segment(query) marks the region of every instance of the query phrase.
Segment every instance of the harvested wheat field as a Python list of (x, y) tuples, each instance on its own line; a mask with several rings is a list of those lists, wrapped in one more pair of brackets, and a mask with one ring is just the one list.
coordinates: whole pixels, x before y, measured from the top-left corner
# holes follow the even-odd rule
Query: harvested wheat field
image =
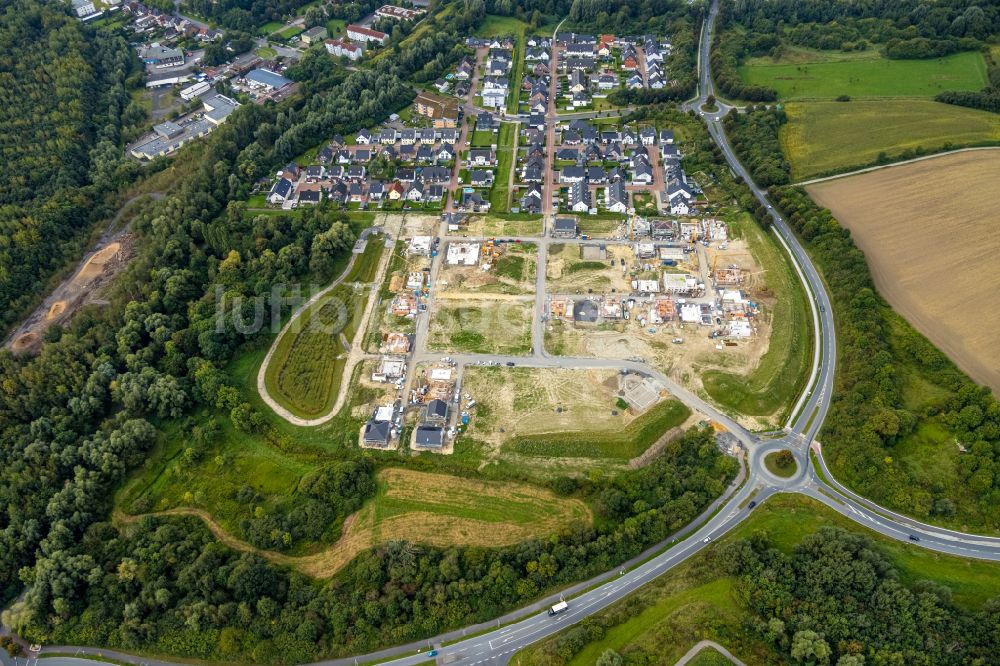
[[(576, 521), (590, 523), (593, 517), (588, 507), (580, 500), (560, 498), (543, 488), (523, 483), (482, 481), (454, 476), (391, 468), (378, 473), (378, 495), (345, 521), (341, 538), (335, 543), (316, 553), (297, 557), (278, 552), (261, 550), (229, 534), (205, 510), (183, 507), (160, 512), (152, 515), (185, 515), (200, 518), (220, 541), (237, 550), (256, 553), (277, 564), (292, 567), (311, 577), (324, 578), (332, 576), (363, 551), (383, 543), (401, 540), (438, 547), (461, 546), (497, 547), (512, 545), (534, 537), (545, 537)], [(114, 519), (121, 524), (132, 524), (142, 517), (117, 513)]]
[(948, 155), (813, 185), (806, 188), (817, 203), (830, 209), (840, 222), (851, 231), (858, 246), (865, 252), (878, 289), (901, 315), (939, 347), (967, 374), (1000, 394), (1000, 354), (996, 354), (997, 332), (1000, 328), (1000, 295), (995, 274), (1000, 265), (1000, 206), (995, 195), (1000, 178), (1000, 150), (981, 150)]

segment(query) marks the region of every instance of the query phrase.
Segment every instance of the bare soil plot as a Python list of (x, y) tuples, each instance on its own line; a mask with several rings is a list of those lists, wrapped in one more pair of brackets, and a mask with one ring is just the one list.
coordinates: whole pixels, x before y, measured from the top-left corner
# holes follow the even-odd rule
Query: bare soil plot
[(495, 295), (491, 298), (447, 300), (442, 298), (435, 300), (428, 333), (428, 349), (436, 351), (524, 355), (530, 351), (531, 343), (532, 301), (530, 296)]
[[(629, 292), (631, 287), (631, 277), (629, 273), (636, 261), (634, 249), (628, 245), (607, 244), (605, 258), (601, 259), (584, 259), (581, 244), (551, 244), (548, 251), (546, 270), (547, 288), (550, 293), (563, 294), (575, 294), (590, 293), (601, 294)], [(620, 263), (625, 260), (624, 268)]]
[(356, 419), (367, 420), (375, 407), (392, 403), (398, 395), (393, 382), (375, 382), (370, 378), (380, 365), (380, 360), (366, 360), (359, 364), (355, 379), (352, 383), (351, 396), (351, 416)]
[(15, 353), (33, 351), (39, 347), (49, 326), (66, 322), (77, 309), (94, 298), (94, 294), (120, 271), (134, 254), (132, 234), (124, 232), (111, 239), (103, 239), (97, 248), (83, 258), (76, 272), (56, 288), (25, 322), (7, 339), (7, 347)]
[(619, 430), (632, 421), (637, 414), (616, 406), (620, 388), (620, 374), (613, 370), (592, 370), (555, 368), (485, 367), (469, 366), (465, 371), (462, 390), (479, 403), (473, 409), (470, 433), (478, 439), (499, 445), (515, 436), (567, 431), (612, 432)]
[(395, 227), (401, 216), (403, 224), (401, 234), (406, 237), (431, 235), (432, 236), (436, 235), (440, 226), (440, 217), (433, 215), (406, 213), (408, 214), (392, 213), (386, 213), (381, 218), (377, 218), (377, 222), (383, 226), (388, 227)]
[(843, 225), (850, 229), (857, 245), (866, 253), (878, 289), (894, 308), (975, 380), (985, 384), (1000, 394), (1000, 354), (996, 353), (997, 331), (1000, 326), (1000, 291), (997, 287), (996, 272), (1000, 264), (1000, 217), (996, 195), (1000, 174), (1000, 151), (987, 150), (953, 154), (808, 186), (807, 190), (817, 203), (830, 209)]
[(467, 225), (459, 232), (448, 232), (452, 235), (474, 238), (505, 237), (528, 237), (541, 235), (543, 221), (541, 216), (530, 216), (532, 219), (511, 219), (490, 215), (472, 215), (467, 220)]

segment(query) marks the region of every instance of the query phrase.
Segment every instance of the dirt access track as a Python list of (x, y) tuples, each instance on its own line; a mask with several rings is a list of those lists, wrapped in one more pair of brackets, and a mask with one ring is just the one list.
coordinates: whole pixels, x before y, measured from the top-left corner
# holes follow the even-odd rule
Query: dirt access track
[(808, 193), (819, 205), (829, 208), (842, 225), (850, 229), (857, 244), (866, 254), (877, 288), (895, 309), (977, 382), (988, 385), (1000, 396), (1000, 354), (996, 353), (996, 332), (1000, 327), (1000, 293), (995, 275), (1000, 264), (1000, 226), (996, 195), (1000, 174), (1000, 150), (986, 150), (952, 154), (807, 186)]
[(132, 236), (127, 228), (116, 231), (116, 225), (124, 214), (140, 199), (147, 197), (153, 200), (163, 199), (160, 193), (145, 193), (128, 200), (108, 223), (107, 228), (95, 245), (81, 260), (73, 274), (60, 284), (5, 341), (4, 346), (15, 353), (35, 352), (40, 347), (46, 332), (52, 325), (65, 323), (79, 307), (94, 300), (94, 294), (121, 270), (133, 255)]
[(199, 518), (221, 542), (233, 549), (257, 554), (278, 565), (292, 567), (313, 578), (329, 578), (345, 566), (358, 554), (380, 544), (403, 539), (440, 548), (455, 546), (496, 547), (511, 545), (551, 534), (576, 521), (591, 524), (593, 517), (588, 507), (581, 500), (557, 497), (550, 491), (527, 484), (479, 480), (389, 467), (378, 473), (381, 489), (378, 496), (345, 520), (342, 535), (336, 542), (312, 554), (297, 556), (256, 548), (227, 532), (209, 512), (199, 508), (179, 507), (151, 514), (131, 515), (115, 512), (114, 522), (125, 526), (135, 523), (145, 515), (162, 516), (189, 516)]

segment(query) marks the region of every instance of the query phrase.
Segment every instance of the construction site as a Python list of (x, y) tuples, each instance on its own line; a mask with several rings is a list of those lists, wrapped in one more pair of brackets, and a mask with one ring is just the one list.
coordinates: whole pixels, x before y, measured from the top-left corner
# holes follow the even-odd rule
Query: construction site
[[(549, 277), (545, 308), (545, 342), (547, 351), (556, 355), (641, 360), (651, 363), (676, 380), (696, 387), (698, 371), (708, 368), (752, 369), (766, 350), (770, 328), (769, 305), (774, 301), (760, 268), (743, 239), (729, 239), (726, 224), (719, 220), (637, 220), (630, 235), (634, 242), (600, 242), (562, 245), (557, 253), (550, 248)], [(567, 272), (581, 278), (573, 280), (561, 276)]]
[[(470, 433), (498, 448), (514, 436), (568, 431), (611, 432), (624, 427), (667, 394), (655, 381), (613, 370), (597, 370), (514, 367), (473, 367), (465, 369), (462, 390), (479, 397), (479, 404), (486, 407), (472, 422)], [(618, 405), (619, 397), (628, 404)]]
[(437, 284), (440, 298), (454, 298), (473, 297), (477, 294), (524, 295), (533, 293), (536, 268), (537, 246), (532, 243), (511, 242), (489, 238), (482, 241), (449, 242), (446, 257)]
[[(574, 359), (643, 362), (693, 391), (706, 394), (700, 376), (711, 371), (750, 377), (768, 350), (776, 297), (745, 236), (748, 230), (718, 219), (630, 218), (617, 238), (599, 239), (582, 232), (580, 222), (569, 217), (549, 236), (538, 239), (468, 235), (467, 219), (445, 214), (435, 228), (424, 220), (407, 220), (389, 266), (365, 350), (369, 356), (360, 383), (366, 401), (356, 405), (351, 415), (369, 420), (358, 436), (362, 446), (385, 448), (403, 447), (415, 452), (451, 453), (462, 432), (470, 432), (507, 458), (542, 449), (557, 456), (558, 446), (530, 438), (552, 430), (621, 433), (639, 416), (659, 407), (668, 396), (654, 379), (615, 368), (584, 370), (576, 368)], [(573, 455), (612, 455), (592, 442)], [(554, 366), (521, 367), (518, 358), (546, 359)], [(514, 449), (503, 450), (504, 441), (516, 442)]]

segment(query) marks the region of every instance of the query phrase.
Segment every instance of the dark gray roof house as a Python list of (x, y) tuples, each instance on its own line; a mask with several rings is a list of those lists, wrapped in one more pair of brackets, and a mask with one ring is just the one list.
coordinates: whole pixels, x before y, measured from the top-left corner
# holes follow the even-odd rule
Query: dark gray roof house
[(486, 187), (492, 185), (494, 179), (494, 175), (492, 171), (476, 169), (470, 172), (470, 181), (471, 185), (479, 187)]
[(389, 422), (381, 422), (369, 421), (366, 425), (364, 431), (363, 437), (365, 445), (383, 447), (388, 446), (390, 438), (391, 426)]
[(451, 171), (445, 167), (435, 166), (429, 166), (423, 168), (421, 171), (421, 176), (426, 182), (433, 183), (439, 183), (448, 182), (451, 177)]
[(301, 204), (318, 204), (321, 200), (321, 190), (300, 190), (298, 197), (298, 202)]
[(588, 167), (587, 172), (587, 178), (591, 183), (600, 184), (607, 182), (607, 175), (604, 169), (601, 166), (593, 165)]
[(541, 182), (544, 178), (544, 169), (545, 163), (543, 159), (536, 157), (527, 161), (524, 167), (522, 175), (522, 182)]
[(444, 401), (439, 399), (435, 399), (427, 402), (425, 413), (425, 422), (434, 422), (440, 424), (444, 424), (447, 420), (449, 411), (448, 404)]
[(276, 199), (281, 200), (287, 199), (290, 195), (292, 191), (292, 184), (288, 179), (282, 178), (275, 182), (270, 191), (269, 196), (272, 200)]
[(565, 166), (560, 172), (560, 181), (564, 183), (572, 183), (581, 181), (586, 178), (586, 171), (583, 167), (577, 166)]
[(426, 425), (421, 425), (416, 428), (414, 438), (414, 444), (419, 447), (426, 448), (439, 448), (443, 447), (444, 441), (444, 431), (441, 427)]
[(576, 220), (573, 218), (556, 218), (554, 223), (553, 234), (554, 236), (566, 238), (572, 238), (576, 236), (578, 232), (578, 228)]

